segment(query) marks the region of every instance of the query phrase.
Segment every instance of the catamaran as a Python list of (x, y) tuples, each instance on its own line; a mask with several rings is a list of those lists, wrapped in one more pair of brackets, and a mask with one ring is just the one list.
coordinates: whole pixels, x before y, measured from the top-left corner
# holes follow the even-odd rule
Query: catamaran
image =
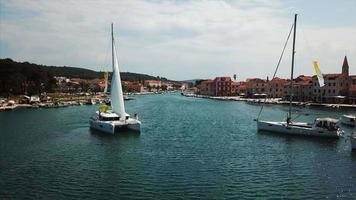
[[(259, 116), (257, 119), (257, 129), (260, 130), (272, 132), (289, 135), (296, 135), (311, 136), (324, 137), (337, 138), (341, 135), (342, 131), (338, 128), (337, 124), (338, 120), (331, 118), (318, 118), (312, 123), (296, 122), (292, 121), (292, 109), (293, 87), (293, 76), (294, 66), (295, 46), (296, 32), (297, 14), (295, 14), (294, 23), (292, 27), (293, 29), (293, 39), (292, 58), (291, 73), (289, 98), (290, 98), (289, 110), (286, 121), (269, 121), (259, 120)], [(287, 43), (289, 38), (290, 34), (289, 35), (281, 56), (282, 57)], [(262, 111), (263, 107), (261, 107), (260, 115)], [(278, 63), (279, 66), (281, 57)], [(318, 74), (318, 70), (316, 69), (316, 70)]]
[(96, 111), (96, 115), (90, 118), (89, 123), (91, 128), (107, 133), (113, 134), (120, 130), (127, 129), (136, 131), (140, 131), (140, 127), (141, 123), (138, 119), (137, 114), (135, 114), (135, 117), (132, 117), (126, 113), (125, 108), (121, 80), (116, 51), (113, 30), (113, 24), (111, 24), (112, 56), (112, 62), (113, 72), (111, 84), (111, 111), (107, 105), (100, 106), (99, 111)]

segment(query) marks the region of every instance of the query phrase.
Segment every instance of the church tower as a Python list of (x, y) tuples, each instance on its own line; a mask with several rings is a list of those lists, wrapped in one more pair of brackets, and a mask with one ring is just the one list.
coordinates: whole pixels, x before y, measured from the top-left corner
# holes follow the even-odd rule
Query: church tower
[(342, 67), (342, 74), (345, 75), (349, 76), (349, 67), (348, 63), (347, 58), (345, 55)]

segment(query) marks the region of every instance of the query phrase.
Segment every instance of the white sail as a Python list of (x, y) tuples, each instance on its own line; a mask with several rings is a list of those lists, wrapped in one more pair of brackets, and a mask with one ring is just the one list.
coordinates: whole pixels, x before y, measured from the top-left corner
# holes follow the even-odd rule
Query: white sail
[(122, 89), (120, 73), (118, 63), (116, 51), (115, 46), (114, 44), (113, 51), (114, 60), (113, 69), (113, 73), (111, 85), (111, 106), (113, 111), (121, 117), (119, 118), (124, 118), (129, 115), (125, 112), (125, 111), (123, 94)]

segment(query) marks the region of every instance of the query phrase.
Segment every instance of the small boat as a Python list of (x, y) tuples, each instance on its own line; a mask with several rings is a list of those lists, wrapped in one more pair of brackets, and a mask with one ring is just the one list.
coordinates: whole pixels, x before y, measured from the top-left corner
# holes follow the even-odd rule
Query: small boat
[(351, 139), (351, 144), (352, 150), (356, 150), (356, 132), (355, 130), (351, 136), (350, 141)]
[[(294, 22), (293, 27), (293, 44), (292, 55), (291, 74), (290, 85), (289, 90), (291, 95), (289, 95), (289, 110), (286, 121), (269, 121), (259, 120), (259, 117), (262, 111), (263, 107), (262, 105), (259, 115), (257, 119), (257, 129), (260, 130), (278, 133), (286, 135), (299, 135), (308, 136), (323, 137), (338, 138), (342, 134), (342, 130), (338, 128), (337, 124), (338, 120), (331, 118), (319, 118), (315, 119), (313, 123), (296, 122), (292, 121), (293, 87), (293, 76), (294, 66), (295, 46), (296, 30), (297, 14), (295, 14)], [(283, 51), (282, 53), (281, 57), (283, 55)], [(283, 50), (284, 52), (285, 46)]]
[(340, 118), (340, 122), (345, 125), (351, 126), (352, 127), (356, 127), (356, 116), (352, 115), (344, 115)]
[(125, 94), (124, 99), (125, 101), (134, 100), (136, 99), (130, 96), (126, 96)]
[(100, 106), (98, 111), (96, 111), (96, 115), (89, 119), (90, 128), (98, 130), (106, 133), (113, 134), (118, 131), (127, 129), (140, 132), (141, 123), (138, 119), (137, 114), (133, 117), (127, 114), (125, 110), (124, 99), (121, 82), (121, 80), (118, 63), (114, 42), (113, 31), (113, 24), (111, 25), (112, 45), (112, 63), (113, 69), (111, 85), (111, 94), (110, 92), (111, 100), (111, 110), (109, 110), (109, 106), (105, 105)]

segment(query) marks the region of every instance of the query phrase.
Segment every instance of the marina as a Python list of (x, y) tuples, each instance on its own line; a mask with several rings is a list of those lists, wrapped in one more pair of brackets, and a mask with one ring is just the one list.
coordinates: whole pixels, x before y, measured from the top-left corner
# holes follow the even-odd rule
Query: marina
[[(344, 126), (345, 134), (338, 140), (323, 138), (294, 137), (257, 131), (255, 123), (251, 123), (258, 113), (260, 108), (243, 102), (233, 101), (216, 101), (200, 98), (188, 98), (175, 93), (162, 95), (145, 95), (135, 96), (135, 100), (126, 102), (126, 108), (130, 113), (140, 109), (141, 134), (126, 133), (110, 136), (89, 129), (87, 118), (99, 109), (99, 105), (66, 107), (55, 109), (29, 109), (0, 113), (0, 141), (2, 141), (0, 159), (0, 187), (7, 197), (26, 197), (30, 192), (33, 198), (84, 198), (117, 197), (128, 198), (133, 196), (146, 199), (156, 199), (157, 195), (165, 199), (184, 194), (185, 199), (197, 197), (219, 199), (240, 196), (256, 198), (266, 195), (271, 198), (312, 198), (316, 195), (321, 197), (334, 199), (339, 195), (349, 199), (356, 195), (356, 180), (353, 171), (356, 167), (356, 154), (351, 149), (350, 137), (352, 128)], [(355, 112), (351, 110), (332, 110), (325, 108), (307, 107), (306, 112), (312, 113), (307, 116), (301, 116), (300, 120), (311, 121), (316, 117), (327, 116), (338, 118), (344, 114)], [(282, 105), (266, 106), (263, 116), (275, 120), (283, 118), (288, 108)], [(33, 126), (40, 121), (42, 126)], [(22, 126), (15, 125), (21, 120)]]
[(176, 1), (167, 0), (103, 1), (25, 1), (11, 0), (0, 2), (0, 200), (15, 199), (135, 199), (154, 200), (217, 199), (356, 199), (356, 36), (356, 1), (244, 1), (240, 0)]

